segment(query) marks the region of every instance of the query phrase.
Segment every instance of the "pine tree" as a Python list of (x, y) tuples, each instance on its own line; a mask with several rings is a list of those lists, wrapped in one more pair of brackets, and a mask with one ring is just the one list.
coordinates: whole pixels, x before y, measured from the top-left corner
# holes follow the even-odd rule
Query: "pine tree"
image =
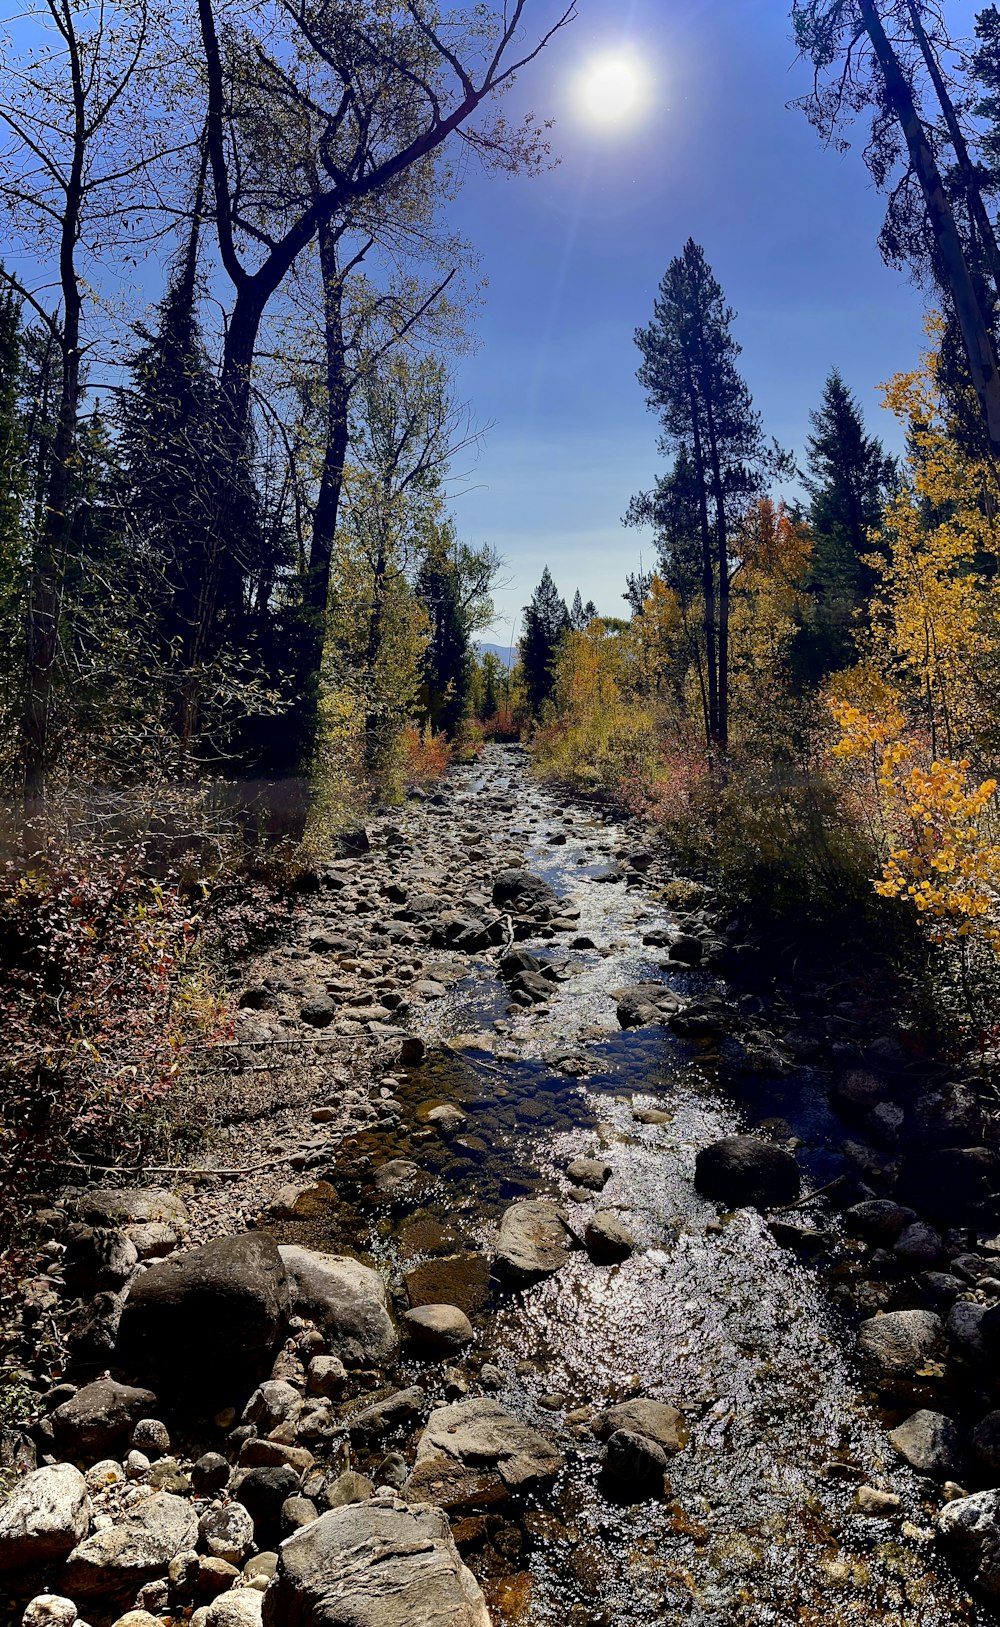
[(453, 735), (466, 709), (469, 695), (471, 660), (470, 645), (461, 604), (458, 572), (444, 548), (432, 549), (424, 561), (417, 576), (417, 594), (425, 609), (430, 625), (430, 636), (423, 658), (423, 697), (426, 716), (431, 725)]
[(852, 631), (875, 583), (875, 573), (864, 557), (873, 552), (872, 532), (878, 528), (885, 503), (896, 484), (895, 465), (876, 437), (867, 436), (861, 410), (836, 368), (832, 370), (826, 382), (820, 407), (809, 415), (813, 431), (807, 442), (803, 481), (811, 499), (807, 517), (814, 544), (806, 586), (813, 610), (799, 628), (791, 658), (799, 680), (817, 683), (828, 673), (848, 666), (854, 655)]
[(561, 641), (570, 626), (570, 616), (565, 602), (559, 595), (547, 565), (524, 613), (523, 629), (519, 647), (524, 679), (530, 706), (536, 716), (551, 693), (555, 674), (555, 663)]

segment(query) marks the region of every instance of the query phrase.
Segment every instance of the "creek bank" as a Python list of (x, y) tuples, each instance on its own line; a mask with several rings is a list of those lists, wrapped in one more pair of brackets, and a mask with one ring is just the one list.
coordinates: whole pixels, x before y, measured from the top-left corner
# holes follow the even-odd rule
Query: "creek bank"
[[(86, 1338), (78, 1329), (23, 1455), (78, 1469), (56, 1417), (67, 1406), (91, 1433), (72, 1437), (86, 1485), (87, 1532), (19, 1577), (10, 1608), (23, 1608), (36, 1582), (103, 1627), (135, 1610), (216, 1627), (229, 1621), (310, 1620), (343, 1580), (343, 1531), (392, 1555), (400, 1586), (421, 1589), (399, 1533), (428, 1511), (429, 1613), (444, 1596), (456, 1623), (527, 1619), (631, 1627), (647, 1620), (747, 1621), (746, 1587), (769, 1609), (851, 1611), (863, 1596), (875, 1621), (983, 1619), (935, 1558), (934, 1525), (978, 1479), (941, 1486), (946, 1445), (984, 1466), (986, 1408), (966, 1440), (979, 1395), (995, 1405), (987, 1364), (968, 1406), (968, 1327), (921, 1300), (927, 1275), (953, 1276), (987, 1352), (986, 1234), (961, 1242), (885, 1192), (897, 1178), (863, 1170), (844, 1148), (904, 1093), (875, 1038), (841, 1053), (840, 1028), (723, 988), (715, 973), (729, 946), (709, 897), (677, 882), (631, 827), (606, 827), (524, 785), (518, 752), (504, 752), (370, 829), (364, 851), (321, 868), (289, 914), (289, 933), (247, 968), (239, 1038), (245, 1054), (280, 1075), (282, 1046), (308, 1059), (303, 1101), (233, 1130), (217, 1161), (246, 1168), (235, 1180), (206, 1176), (168, 1206), (149, 1192), (68, 1192), (38, 1223), (45, 1242), (31, 1302), (62, 1321), (87, 1290), (108, 1300)], [(850, 1294), (857, 1320), (896, 1310), (928, 1332), (900, 1372), (872, 1363), (873, 1390), (908, 1452), (875, 1426), (858, 1401), (843, 1332), (824, 1318), (819, 1281)], [(734, 1089), (754, 1113), (749, 1147), (780, 1185), (697, 1196), (696, 1156), (739, 1140), (724, 1093)], [(942, 1521), (941, 1540), (985, 1591), (989, 1518), (978, 1506)], [(812, 1188), (842, 1177), (847, 1223), (824, 1198), (765, 1218), (741, 1202), (792, 1202), (791, 1168)], [(786, 1245), (810, 1252), (819, 1267), (803, 1273)], [(374, 1563), (359, 1595), (369, 1607), (380, 1569)]]

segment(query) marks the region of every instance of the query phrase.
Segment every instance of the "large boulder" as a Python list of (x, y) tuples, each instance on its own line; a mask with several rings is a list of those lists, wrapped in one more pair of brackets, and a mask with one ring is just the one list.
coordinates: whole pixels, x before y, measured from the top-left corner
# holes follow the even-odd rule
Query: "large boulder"
[(432, 1488), (441, 1487), (448, 1507), (468, 1506), (478, 1501), (486, 1505), (503, 1500), (509, 1494), (535, 1490), (550, 1484), (563, 1466), (564, 1456), (550, 1440), (487, 1397), (476, 1397), (433, 1410), (418, 1444), (416, 1460), (404, 1492), (412, 1500), (421, 1500)]
[(990, 1489), (947, 1503), (939, 1516), (938, 1527), (943, 1547), (957, 1569), (968, 1582), (992, 1599), (1000, 1599), (1000, 1490)]
[(682, 1011), (686, 1003), (684, 998), (666, 984), (660, 983), (646, 983), (623, 989), (611, 990), (611, 997), (617, 1001), (617, 1015), (620, 1026), (626, 1028), (655, 1025), (665, 1025)]
[(905, 1310), (892, 1312), (869, 1318), (862, 1322), (857, 1332), (857, 1349), (865, 1367), (877, 1379), (912, 1379), (920, 1375), (920, 1370), (941, 1352), (945, 1326), (935, 1313), (923, 1310)]
[(398, 1336), (387, 1308), (386, 1285), (377, 1272), (348, 1256), (326, 1254), (295, 1245), (282, 1245), (279, 1252), (287, 1274), (294, 1313), (313, 1320), (326, 1338), (328, 1349), (348, 1366), (380, 1366), (392, 1360), (398, 1348)]
[(145, 1582), (165, 1576), (170, 1561), (177, 1553), (194, 1548), (198, 1533), (197, 1514), (183, 1497), (157, 1491), (129, 1511), (121, 1520), (84, 1540), (69, 1555), (62, 1581), (70, 1595), (133, 1595)]
[(528, 1199), (512, 1204), (502, 1215), (497, 1249), (496, 1266), (500, 1274), (519, 1286), (531, 1284), (553, 1274), (564, 1264), (575, 1241), (566, 1214), (556, 1204), (543, 1200)]
[(101, 1379), (85, 1386), (55, 1410), (51, 1418), (55, 1442), (59, 1449), (71, 1456), (98, 1458), (112, 1455), (114, 1448), (127, 1439), (138, 1421), (155, 1413), (157, 1396), (150, 1390), (121, 1384), (109, 1379)]
[(413, 1506), (385, 1496), (335, 1509), (297, 1532), (281, 1545), (275, 1579), (263, 1599), (263, 1627), (490, 1627), (490, 1617), (478, 1583), (460, 1559), (445, 1513), (428, 1505)]
[(793, 1156), (783, 1149), (750, 1135), (738, 1135), (722, 1139), (699, 1151), (696, 1157), (695, 1188), (702, 1196), (722, 1202), (732, 1207), (756, 1206), (763, 1208), (778, 1208), (795, 1201), (799, 1196), (801, 1184), (799, 1169)]
[(82, 1220), (91, 1225), (123, 1227), (130, 1231), (135, 1227), (150, 1225), (167, 1225), (179, 1239), (187, 1236), (191, 1218), (184, 1203), (176, 1194), (162, 1188), (98, 1188), (86, 1192), (77, 1200), (76, 1210)]
[(0, 1508), (0, 1572), (64, 1557), (83, 1539), (89, 1527), (90, 1505), (85, 1481), (81, 1472), (71, 1464), (61, 1463), (41, 1468), (20, 1481)]
[(252, 1232), (218, 1239), (149, 1267), (131, 1286), (122, 1315), (116, 1349), (117, 1359), (126, 1369), (153, 1376), (165, 1389), (189, 1391), (196, 1389), (201, 1397), (228, 1396), (269, 1368), (275, 1350), (285, 1335), (290, 1309), (288, 1282), (277, 1243), (268, 1233)]

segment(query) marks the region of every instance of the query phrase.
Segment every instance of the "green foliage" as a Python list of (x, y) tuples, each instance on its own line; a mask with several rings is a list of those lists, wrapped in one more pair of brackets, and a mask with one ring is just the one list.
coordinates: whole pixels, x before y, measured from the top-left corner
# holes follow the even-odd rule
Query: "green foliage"
[(524, 612), (520, 649), (520, 659), (529, 707), (537, 717), (553, 689), (557, 658), (563, 637), (570, 627), (570, 618), (565, 602), (559, 595), (547, 565), (543, 570), (541, 580)]

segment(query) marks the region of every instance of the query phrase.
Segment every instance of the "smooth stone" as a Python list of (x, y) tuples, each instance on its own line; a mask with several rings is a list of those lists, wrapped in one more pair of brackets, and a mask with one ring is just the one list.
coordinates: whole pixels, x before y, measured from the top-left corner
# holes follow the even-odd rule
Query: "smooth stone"
[(566, 1167), (566, 1176), (576, 1184), (598, 1192), (604, 1187), (612, 1172), (611, 1166), (602, 1160), (579, 1157), (571, 1161)]
[(625, 1487), (642, 1489), (655, 1485), (662, 1488), (663, 1477), (667, 1467), (667, 1456), (662, 1446), (646, 1436), (624, 1429), (618, 1429), (607, 1438), (603, 1468), (608, 1476)]
[(387, 1309), (387, 1294), (384, 1281), (377, 1272), (348, 1256), (322, 1253), (294, 1245), (281, 1245), (280, 1256), (286, 1268), (294, 1313), (314, 1321), (325, 1337), (330, 1354), (337, 1356), (348, 1366), (382, 1366), (394, 1359), (398, 1348), (398, 1337)]
[(229, 1564), (238, 1566), (244, 1561), (254, 1544), (254, 1522), (247, 1509), (240, 1502), (231, 1502), (221, 1507), (207, 1510), (199, 1521), (199, 1535), (201, 1543), (210, 1556), (224, 1560)]
[(458, 1307), (446, 1304), (432, 1304), (415, 1307), (404, 1314), (403, 1323), (412, 1340), (431, 1351), (447, 1356), (463, 1348), (474, 1340), (474, 1330), (468, 1317)]
[(695, 1188), (702, 1196), (722, 1202), (731, 1207), (781, 1208), (799, 1197), (801, 1185), (800, 1171), (794, 1157), (788, 1152), (754, 1136), (738, 1135), (723, 1139), (700, 1150), (696, 1156)]
[(46, 1593), (35, 1596), (28, 1604), (21, 1619), (21, 1627), (74, 1627), (78, 1619), (78, 1612), (74, 1602), (60, 1595)]
[(646, 1398), (637, 1398), (605, 1408), (592, 1422), (592, 1431), (598, 1440), (606, 1443), (615, 1432), (622, 1431), (640, 1435), (657, 1443), (666, 1451), (673, 1453), (682, 1449), (686, 1442), (687, 1434), (682, 1414), (668, 1403)]
[(567, 1217), (560, 1207), (546, 1200), (525, 1199), (510, 1206), (502, 1215), (497, 1251), (497, 1270), (516, 1285), (529, 1285), (555, 1273), (566, 1263), (573, 1241)]
[(599, 1210), (587, 1219), (584, 1234), (585, 1246), (590, 1257), (596, 1264), (607, 1265), (621, 1262), (631, 1256), (635, 1249), (635, 1240), (616, 1213), (610, 1210)]
[(1000, 1598), (1000, 1489), (991, 1489), (949, 1501), (938, 1516), (938, 1529), (942, 1547), (961, 1575), (972, 1585), (992, 1599)]
[(917, 1472), (942, 1481), (960, 1477), (963, 1457), (960, 1432), (953, 1420), (942, 1414), (928, 1409), (920, 1409), (889, 1433), (889, 1440), (895, 1448)]
[(943, 1344), (944, 1323), (934, 1312), (919, 1310), (890, 1312), (861, 1322), (857, 1336), (858, 1352), (866, 1367), (878, 1376), (914, 1378), (924, 1364), (939, 1354)]
[(99, 1455), (107, 1456), (113, 1447), (124, 1443), (139, 1420), (148, 1415), (156, 1403), (156, 1396), (151, 1390), (125, 1385), (110, 1379), (102, 1379), (84, 1386), (55, 1410), (50, 1419), (58, 1448), (73, 1456)]

